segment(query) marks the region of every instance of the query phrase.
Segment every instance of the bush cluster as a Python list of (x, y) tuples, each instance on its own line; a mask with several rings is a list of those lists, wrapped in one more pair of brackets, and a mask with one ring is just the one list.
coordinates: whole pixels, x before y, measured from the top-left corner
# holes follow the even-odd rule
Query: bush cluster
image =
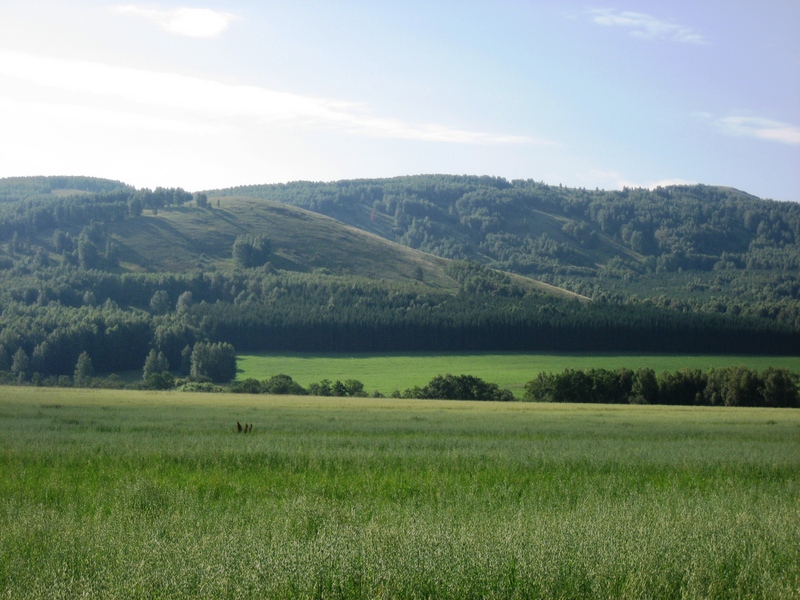
[[(390, 395), (394, 398), (504, 401), (514, 400), (513, 395), (509, 390), (501, 390), (497, 384), (488, 383), (477, 377), (466, 375), (455, 376), (448, 374), (435, 376), (425, 387), (415, 386), (402, 392), (396, 391)], [(361, 381), (353, 379), (331, 381), (327, 379), (309, 385), (307, 389), (302, 387), (289, 376), (284, 374), (280, 374), (263, 381), (250, 378), (232, 384), (227, 390), (234, 393), (310, 395), (328, 397), (368, 397)], [(384, 397), (380, 392), (374, 391), (372, 397)]]
[[(234, 393), (307, 395), (334, 397), (363, 397), (367, 396), (362, 382), (354, 379), (349, 379), (344, 382), (337, 380), (333, 382), (327, 379), (309, 385), (307, 390), (293, 380), (291, 376), (284, 374), (278, 374), (260, 382), (254, 378), (249, 378), (235, 382), (227, 390)], [(380, 395), (376, 391), (375, 396)]]
[(290, 376), (283, 374), (279, 374), (263, 381), (259, 381), (254, 378), (248, 378), (241, 381), (234, 382), (229, 386), (228, 391), (235, 393), (262, 394), (280, 394), (303, 395), (308, 393), (305, 389), (296, 382)]
[(436, 376), (424, 387), (415, 386), (401, 393), (397, 391), (393, 393), (391, 397), (404, 398), (458, 400), (501, 401), (510, 401), (514, 400), (512, 392), (508, 390), (501, 390), (497, 384), (486, 382), (477, 377), (469, 375), (460, 375), (456, 376), (449, 374)]

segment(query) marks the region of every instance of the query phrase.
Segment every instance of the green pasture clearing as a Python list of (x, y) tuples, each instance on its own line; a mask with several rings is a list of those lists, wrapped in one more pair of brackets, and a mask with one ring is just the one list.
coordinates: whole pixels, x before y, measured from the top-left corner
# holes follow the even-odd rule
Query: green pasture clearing
[[(291, 397), (3, 387), (0, 398), (0, 598), (170, 598), (485, 598), (797, 598), (800, 590), (800, 410), (581, 405)], [(254, 423), (253, 434), (235, 434), (236, 421)]]
[(368, 393), (378, 390), (386, 396), (395, 390), (402, 391), (416, 385), (423, 386), (435, 376), (450, 373), (454, 375), (467, 374), (476, 376), (510, 390), (518, 397), (522, 396), (524, 385), (540, 372), (560, 372), (567, 368), (581, 369), (596, 368), (612, 369), (649, 367), (658, 372), (694, 368), (706, 370), (711, 367), (744, 366), (760, 371), (769, 367), (782, 367), (800, 373), (800, 357), (683, 355), (566, 354), (495, 353), (491, 354), (462, 353), (458, 354), (245, 354), (238, 356), (239, 380), (250, 377), (263, 380), (280, 373), (286, 374), (305, 387), (322, 379), (337, 380), (356, 379), (363, 382)]

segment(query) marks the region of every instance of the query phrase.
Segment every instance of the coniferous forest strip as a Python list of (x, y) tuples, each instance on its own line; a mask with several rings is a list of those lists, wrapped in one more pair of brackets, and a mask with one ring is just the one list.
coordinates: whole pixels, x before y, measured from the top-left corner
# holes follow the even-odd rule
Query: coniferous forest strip
[[(37, 287), (5, 287), (0, 296), (5, 298), (5, 318), (0, 335), (0, 371), (9, 369), (15, 353), (21, 348), (30, 361), (29, 371), (49, 375), (72, 374), (81, 351), (89, 352), (96, 370), (104, 372), (141, 368), (151, 347), (163, 352), (174, 370), (180, 365), (182, 349), (199, 341), (228, 342), (241, 351), (299, 350), (324, 352), (545, 350), (550, 351), (648, 351), (700, 353), (796, 354), (800, 344), (800, 334), (773, 321), (730, 315), (682, 314), (654, 307), (635, 307), (598, 303), (587, 304), (534, 294), (509, 298), (486, 295), (457, 295), (427, 292), (346, 278), (284, 275), (265, 272), (244, 274), (120, 275), (74, 269), (43, 270)], [(269, 293), (239, 292), (248, 285)]]

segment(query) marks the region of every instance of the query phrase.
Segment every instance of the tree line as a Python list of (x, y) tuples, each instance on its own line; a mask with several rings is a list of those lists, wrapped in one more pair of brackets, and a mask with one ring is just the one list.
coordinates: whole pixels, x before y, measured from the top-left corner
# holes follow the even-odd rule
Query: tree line
[[(609, 370), (605, 369), (565, 370), (560, 373), (540, 373), (526, 384), (522, 401), (531, 402), (747, 407), (800, 408), (800, 376), (790, 370), (770, 367), (761, 372), (741, 366), (709, 369), (686, 369), (658, 374), (651, 368)], [(285, 374), (278, 374), (262, 381), (252, 378), (235, 381), (236, 361), (232, 346), (225, 344), (198, 343), (187, 349), (188, 367), (181, 371), (182, 379), (174, 376), (164, 355), (152, 349), (145, 362), (142, 381), (125, 386), (118, 377), (97, 378), (88, 352), (81, 353), (76, 364), (73, 377), (41, 378), (36, 374), (30, 381), (24, 375), (29, 363), (23, 353), (14, 354), (10, 371), (0, 370), (0, 382), (22, 384), (87, 387), (131, 387), (138, 389), (197, 391), (281, 395), (309, 395), (325, 397), (368, 397), (363, 383), (357, 379), (335, 380), (324, 379), (304, 387)], [(390, 398), (480, 401), (515, 401), (512, 392), (475, 376), (446, 374), (433, 377), (426, 385), (391, 391)], [(386, 397), (376, 389), (371, 397)], [(233, 381), (225, 387), (218, 386)]]
[[(457, 375), (448, 374), (435, 376), (424, 386), (414, 386), (403, 391), (395, 390), (390, 394), (390, 398), (495, 401), (514, 401), (513, 393), (508, 390), (501, 390), (497, 384), (487, 382), (480, 378), (470, 375)], [(327, 379), (311, 384), (307, 388), (303, 388), (288, 375), (280, 374), (260, 382), (252, 378), (233, 383), (227, 390), (234, 393), (311, 395), (325, 397), (368, 397), (363, 382), (355, 379), (338, 380), (332, 381)], [(372, 397), (385, 397), (379, 390), (372, 392)]]
[[(181, 362), (173, 367), (163, 352), (152, 349), (146, 356), (142, 370), (142, 381), (134, 384), (135, 389), (155, 389), (166, 390), (178, 387), (188, 382), (197, 383), (227, 383), (236, 378), (236, 354), (232, 345), (225, 343), (196, 342), (193, 346), (187, 345), (181, 353)], [(62, 387), (125, 387), (119, 377), (113, 373), (105, 377), (99, 377), (90, 353), (84, 350), (79, 354), (71, 374), (48, 374), (36, 369), (36, 364), (21, 347), (10, 357), (4, 346), (0, 344), (0, 383), (13, 384), (28, 384)], [(180, 377), (175, 379), (174, 371)]]
[[(566, 370), (561, 373), (540, 373), (525, 385), (523, 401), (585, 403), (787, 408), (800, 408), (800, 375), (786, 369), (768, 368), (761, 372), (741, 366), (709, 369), (686, 369), (658, 374), (649, 368), (608, 370), (604, 369)], [(475, 376), (446, 374), (434, 376), (425, 386), (414, 386), (403, 391), (395, 390), (389, 395), (393, 398), (481, 401), (515, 401), (512, 392)], [(327, 379), (304, 388), (283, 373), (261, 382), (251, 378), (236, 382), (227, 389), (235, 393), (313, 395), (318, 396), (367, 397), (362, 382), (352, 379), (332, 382)], [(379, 391), (374, 391), (373, 397), (384, 397)]]
[(524, 400), (538, 402), (571, 402), (617, 404), (649, 404), (711, 406), (782, 407), (800, 408), (799, 376), (786, 369), (769, 368), (761, 372), (741, 366), (737, 367), (713, 368), (706, 372), (696, 369), (686, 369), (675, 372), (664, 372), (658, 375), (651, 368), (609, 370), (601, 369), (576, 370), (568, 368), (561, 373), (540, 373), (525, 385)]

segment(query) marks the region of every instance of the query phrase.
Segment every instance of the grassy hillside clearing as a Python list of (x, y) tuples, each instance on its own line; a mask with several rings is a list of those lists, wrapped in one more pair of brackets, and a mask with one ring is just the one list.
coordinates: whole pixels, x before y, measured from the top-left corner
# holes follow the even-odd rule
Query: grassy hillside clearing
[(377, 390), (386, 395), (395, 390), (401, 391), (416, 385), (422, 386), (435, 376), (441, 374), (471, 374), (510, 390), (518, 397), (522, 396), (524, 385), (540, 372), (560, 372), (567, 368), (580, 369), (601, 368), (608, 369), (649, 367), (658, 372), (692, 368), (706, 370), (711, 367), (744, 366), (761, 371), (768, 367), (785, 368), (800, 373), (800, 357), (736, 356), (709, 356), (604, 354), (526, 354), (513, 353), (479, 354), (463, 353), (459, 354), (356, 354), (352, 355), (322, 354), (243, 354), (238, 357), (239, 380), (250, 377), (262, 380), (280, 373), (287, 374), (303, 386), (326, 379), (334, 380), (357, 379), (363, 382), (368, 393)]
[(218, 209), (203, 210), (192, 207), (161, 209), (158, 214), (112, 224), (110, 228), (114, 240), (119, 246), (123, 266), (150, 271), (179, 271), (211, 266), (232, 266), (231, 249), (237, 236), (245, 234), (263, 234), (269, 236), (273, 246), (272, 264), (277, 268), (299, 271), (327, 269), (335, 273), (360, 275), (365, 277), (414, 280), (417, 266), (422, 270), (422, 279), (435, 287), (453, 288), (455, 283), (444, 274), (445, 260), (394, 244), (344, 225), (332, 219), (303, 210), (283, 205), (236, 198), (225, 198)]
[[(231, 249), (237, 236), (247, 234), (264, 234), (272, 241), (273, 253), (269, 261), (275, 268), (303, 272), (322, 270), (333, 273), (399, 281), (415, 281), (434, 288), (455, 290), (459, 285), (445, 273), (447, 260), (388, 241), (325, 216), (290, 206), (250, 198), (226, 197), (212, 201), (212, 209), (204, 210), (189, 206), (167, 208), (141, 218), (112, 223), (108, 226), (111, 237), (118, 247), (122, 267), (127, 270), (180, 272), (197, 268), (232, 267)], [(511, 275), (513, 281), (524, 289), (537, 290), (569, 298), (586, 299), (579, 295), (526, 277)]]
[[(800, 411), (773, 409), (718, 409), (550, 405), (240, 396), (6, 388), (0, 402), (0, 596), (7, 597), (151, 598), (156, 597), (319, 598), (612, 597), (616, 598), (735, 597), (795, 598), (800, 590), (800, 520), (796, 509), (800, 485)], [(252, 435), (235, 434), (236, 420), (255, 424)]]

